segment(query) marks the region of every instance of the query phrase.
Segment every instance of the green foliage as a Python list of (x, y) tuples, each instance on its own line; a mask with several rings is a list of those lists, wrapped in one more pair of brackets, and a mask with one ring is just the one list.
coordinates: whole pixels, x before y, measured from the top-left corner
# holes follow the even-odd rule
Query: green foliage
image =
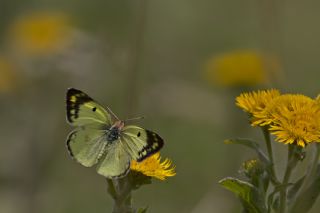
[(225, 144), (238, 144), (243, 145), (254, 150), (258, 155), (261, 161), (268, 165), (270, 164), (270, 162), (268, 158), (265, 154), (260, 147), (259, 143), (252, 140), (250, 139), (239, 138), (235, 139), (229, 139), (224, 141)]
[(288, 199), (289, 201), (293, 201), (297, 195), (297, 194), (299, 191), (304, 182), (305, 178), (305, 176), (304, 176), (301, 178), (293, 184), (291, 188), (289, 188), (288, 193)]
[[(295, 213), (306, 212), (310, 210), (318, 197), (320, 193), (320, 165), (317, 165), (317, 170), (315, 175), (310, 182), (306, 183), (305, 182), (306, 186), (297, 194), (296, 193), (296, 198), (295, 198), (292, 206), (290, 212)], [(301, 185), (304, 179), (304, 178), (298, 182), (297, 183)]]
[(271, 210), (271, 208), (275, 210), (276, 210), (279, 208), (279, 204), (280, 200), (279, 202), (280, 196), (279, 198), (278, 193), (282, 191), (282, 190), (286, 190), (287, 187), (293, 184), (281, 184), (276, 186), (275, 185), (273, 192), (270, 193), (268, 197), (268, 212), (272, 211)]
[[(247, 180), (245, 181), (230, 177), (223, 179), (219, 182), (222, 186), (232, 192), (239, 197), (243, 207), (243, 212), (249, 213), (256, 212), (278, 212), (283, 213), (287, 212), (294, 213), (308, 212), (312, 207), (320, 193), (320, 164), (318, 164), (320, 153), (320, 146), (314, 147), (315, 155), (309, 163), (309, 168), (305, 175), (304, 175), (294, 183), (290, 183), (290, 177), (297, 164), (305, 159), (306, 154), (305, 150), (298, 146), (292, 145), (288, 145), (288, 156), (286, 170), (282, 182), (278, 181), (275, 174), (272, 161), (272, 146), (267, 155), (265, 154), (258, 143), (249, 139), (233, 139), (224, 141), (227, 144), (240, 144), (252, 149), (257, 153), (258, 157), (244, 162), (242, 166), (242, 170)], [(265, 137), (268, 147), (268, 142), (270, 142), (270, 137)], [(269, 189), (270, 183), (272, 183), (272, 190)]]
[(267, 212), (266, 205), (265, 207), (264, 200), (264, 193), (254, 186), (251, 183), (234, 178), (224, 178), (226, 179), (222, 179), (219, 183), (225, 188), (232, 192), (240, 198), (241, 202), (243, 205), (245, 212), (252, 213), (262, 213)]
[(249, 179), (251, 184), (252, 184), (260, 190), (260, 191), (265, 193), (267, 190), (269, 185), (269, 181), (270, 181), (269, 175), (266, 171), (266, 165), (258, 159), (252, 159), (244, 162), (242, 166), (243, 168), (244, 173), (248, 179)]
[(146, 213), (148, 208), (149, 207), (143, 207), (139, 208), (136, 212), (137, 213)]
[(151, 182), (151, 177), (146, 176), (141, 173), (134, 171), (130, 171), (128, 175), (123, 178), (117, 179), (108, 179), (107, 177), (108, 187), (108, 192), (113, 199), (114, 201), (114, 206), (113, 213), (146, 213), (147, 211), (147, 207), (143, 207), (138, 209), (139, 210), (134, 210), (132, 207), (132, 203), (131, 192), (138, 189), (143, 185), (150, 184)]
[(136, 190), (140, 188), (143, 185), (151, 184), (151, 177), (142, 174), (142, 173), (135, 171), (131, 170), (128, 175), (127, 178), (129, 183), (132, 190)]

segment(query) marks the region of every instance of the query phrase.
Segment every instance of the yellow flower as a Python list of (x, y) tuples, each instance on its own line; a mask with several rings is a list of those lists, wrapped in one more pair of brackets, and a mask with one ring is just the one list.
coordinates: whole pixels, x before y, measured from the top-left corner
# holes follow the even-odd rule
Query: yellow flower
[(50, 53), (54, 52), (60, 48), (65, 44), (69, 32), (68, 19), (64, 14), (56, 12), (36, 12), (21, 17), (15, 21), (9, 30), (9, 38), (13, 45), (23, 51), (27, 53), (38, 54), (43, 54)]
[(161, 180), (165, 180), (167, 176), (168, 177), (174, 176), (176, 175), (175, 171), (175, 167), (172, 164), (171, 160), (167, 159), (166, 159), (162, 162), (161, 163), (161, 158), (159, 153), (157, 153), (140, 162), (132, 161), (130, 166), (132, 170), (143, 173), (144, 175), (156, 178)]
[(319, 105), (320, 103), (320, 93), (315, 99), (315, 100)]
[(18, 76), (17, 76), (13, 65), (7, 58), (3, 57), (0, 56), (0, 94), (3, 93), (8, 93), (8, 92), (13, 90), (17, 86), (18, 80)]
[(279, 96), (280, 96), (280, 92), (278, 90), (274, 89), (269, 89), (271, 90), (262, 90), (255, 92), (243, 93), (239, 96), (236, 99), (236, 105), (238, 106), (251, 115), (251, 122), (253, 126), (263, 126), (268, 124), (272, 121), (268, 118), (268, 114), (266, 112), (266, 108), (268, 104), (272, 102), (272, 100)]
[(310, 98), (303, 95), (296, 94), (296, 95), (291, 94), (287, 94), (279, 97), (274, 100), (270, 105), (267, 110), (272, 118), (272, 122), (269, 129), (276, 137), (276, 141), (281, 142), (287, 144), (291, 144), (295, 143), (298, 145), (303, 147), (307, 144), (313, 142), (320, 142), (320, 107), (318, 103), (314, 100)]
[(270, 74), (279, 67), (274, 65), (276, 61), (275, 58), (267, 57), (255, 51), (251, 50), (241, 50), (239, 51), (235, 51), (211, 58), (208, 62), (206, 66), (205, 75), (207, 80), (213, 83), (219, 84), (223, 86), (231, 87), (238, 86), (253, 86), (257, 85), (266, 84), (269, 80)]

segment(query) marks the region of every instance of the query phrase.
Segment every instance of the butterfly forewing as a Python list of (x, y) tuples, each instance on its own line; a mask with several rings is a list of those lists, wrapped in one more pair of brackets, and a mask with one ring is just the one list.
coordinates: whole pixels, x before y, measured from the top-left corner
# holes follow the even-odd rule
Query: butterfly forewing
[(124, 127), (121, 136), (123, 139), (126, 150), (134, 160), (138, 161), (138, 162), (143, 160), (149, 156), (157, 152), (163, 147), (164, 143), (162, 138), (157, 134), (151, 131), (143, 129), (137, 126), (130, 125)]
[(123, 176), (126, 175), (129, 170), (130, 166), (130, 161), (131, 159), (129, 155), (125, 150), (121, 141), (121, 139), (118, 140), (113, 142), (106, 147), (106, 151), (103, 157), (99, 163), (97, 167), (97, 172), (102, 175), (108, 178), (118, 178)]
[(66, 98), (67, 110), (67, 119), (70, 124), (75, 126), (92, 125), (100, 126), (107, 125), (111, 125), (112, 123), (111, 116), (105, 109), (86, 94), (79, 90), (73, 88), (69, 88), (67, 92)]
[(70, 155), (77, 161), (84, 166), (90, 167), (98, 163), (99, 158), (101, 157), (105, 150), (106, 143), (105, 138), (105, 133), (100, 130), (94, 130), (96, 129), (82, 127), (70, 133), (67, 140), (67, 145)]

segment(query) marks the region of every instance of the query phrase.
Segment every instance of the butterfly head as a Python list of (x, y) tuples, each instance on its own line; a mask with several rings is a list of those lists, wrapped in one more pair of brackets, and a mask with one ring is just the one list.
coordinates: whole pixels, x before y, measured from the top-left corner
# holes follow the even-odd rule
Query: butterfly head
[(106, 134), (107, 140), (108, 142), (112, 142), (118, 139), (120, 135), (120, 133), (124, 126), (124, 121), (119, 121), (121, 120), (117, 121), (110, 127), (110, 128), (107, 132), (107, 136)]
[(117, 120), (119, 121), (115, 121), (111, 128), (116, 128), (121, 131), (123, 128), (125, 124), (125, 122), (121, 120)]

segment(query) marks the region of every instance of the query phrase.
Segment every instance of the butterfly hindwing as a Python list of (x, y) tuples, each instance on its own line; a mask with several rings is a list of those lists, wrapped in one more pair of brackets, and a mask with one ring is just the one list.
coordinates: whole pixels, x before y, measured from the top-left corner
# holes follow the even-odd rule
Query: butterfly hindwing
[(67, 119), (70, 124), (75, 126), (92, 125), (100, 126), (103, 125), (111, 125), (112, 122), (110, 114), (99, 104), (93, 100), (93, 99), (83, 92), (74, 88), (70, 88), (67, 92), (66, 98), (67, 110)]
[(124, 142), (124, 146), (126, 150), (130, 155), (133, 159), (139, 162), (143, 160), (149, 156), (157, 152), (163, 147), (164, 143), (162, 138), (157, 134), (149, 130), (146, 130), (142, 128), (137, 126), (130, 125), (124, 127), (121, 136)]
[(98, 173), (108, 178), (117, 178), (125, 176), (129, 170), (130, 166), (130, 162), (131, 158), (124, 148), (121, 139), (116, 140), (118, 141), (114, 141), (106, 147), (106, 151), (104, 156), (99, 163), (96, 169)]
[(84, 166), (90, 167), (98, 163), (99, 158), (101, 157), (105, 150), (106, 142), (105, 138), (105, 134), (103, 131), (90, 128), (81, 127), (75, 130), (69, 134), (67, 141), (67, 147), (71, 156), (77, 161)]

